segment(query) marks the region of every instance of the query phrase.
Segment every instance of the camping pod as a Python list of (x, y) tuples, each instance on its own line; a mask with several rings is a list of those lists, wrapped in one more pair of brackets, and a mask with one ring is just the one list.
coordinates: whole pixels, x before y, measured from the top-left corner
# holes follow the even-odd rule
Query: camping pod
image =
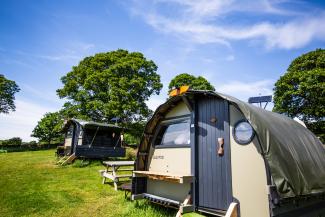
[(75, 155), (76, 157), (93, 158), (101, 159), (109, 157), (121, 157), (125, 156), (125, 148), (122, 147), (123, 139), (123, 128), (115, 125), (80, 120), (72, 119), (66, 122), (64, 129), (65, 133), (65, 139), (63, 149), (63, 154), (67, 156), (71, 155)]
[(146, 199), (167, 206), (180, 208), (180, 212), (196, 211), (221, 216), (262, 217), (279, 216), (316, 216), (325, 216), (325, 148), (316, 136), (300, 124), (286, 116), (268, 111), (229, 96), (210, 91), (189, 91), (182, 93), (176, 93), (166, 102), (158, 107), (153, 116), (147, 124), (139, 147), (132, 182), (132, 199)]

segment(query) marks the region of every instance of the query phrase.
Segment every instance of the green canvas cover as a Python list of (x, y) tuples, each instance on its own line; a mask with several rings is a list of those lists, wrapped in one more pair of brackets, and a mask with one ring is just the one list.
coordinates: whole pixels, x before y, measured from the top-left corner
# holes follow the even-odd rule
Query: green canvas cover
[(124, 130), (124, 128), (120, 126), (112, 124), (103, 123), (91, 121), (82, 120), (78, 119), (71, 119), (67, 121), (64, 128), (66, 128), (72, 123), (78, 124), (79, 125), (83, 127), (81, 128), (95, 128), (99, 127), (101, 129), (112, 129), (118, 132)]
[(321, 142), (311, 131), (292, 119), (280, 114), (268, 111), (226, 95), (217, 93), (213, 94), (228, 100), (239, 108), (246, 118), (251, 124), (255, 131), (261, 146), (255, 148), (263, 155), (270, 169), (271, 175), (280, 197), (284, 198), (308, 195), (312, 194), (325, 193), (325, 147)]
[[(321, 193), (325, 193), (325, 148), (318, 138), (314, 134), (297, 122), (283, 115), (268, 111), (242, 101), (230, 96), (210, 91), (189, 91), (182, 96), (192, 97), (200, 95), (206, 95), (218, 97), (227, 100), (239, 109), (251, 124), (255, 131), (260, 144), (255, 144), (257, 150), (264, 158), (269, 167), (271, 176), (280, 198), (287, 198)], [(175, 96), (157, 108), (153, 116), (146, 125), (145, 132), (140, 144), (136, 165), (136, 170), (141, 170), (145, 169), (146, 157), (148, 155), (142, 154), (148, 152), (153, 133), (157, 125), (163, 117), (178, 101), (183, 100), (181, 96)]]

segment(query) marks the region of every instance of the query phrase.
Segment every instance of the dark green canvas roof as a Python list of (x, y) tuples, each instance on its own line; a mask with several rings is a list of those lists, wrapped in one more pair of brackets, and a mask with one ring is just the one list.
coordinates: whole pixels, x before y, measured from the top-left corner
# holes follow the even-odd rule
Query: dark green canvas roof
[(117, 130), (121, 130), (125, 128), (113, 124), (101, 123), (100, 122), (88, 121), (77, 119), (70, 119), (67, 123), (66, 125), (68, 125), (72, 122), (73, 122), (83, 127), (84, 128), (98, 128), (96, 127), (105, 128), (109, 128)]
[[(233, 97), (210, 91), (189, 91), (183, 95), (190, 97), (194, 96), (207, 95), (222, 98), (228, 101), (239, 109), (254, 128), (260, 144), (255, 144), (257, 150), (263, 157), (269, 168), (271, 176), (281, 198), (286, 198), (321, 193), (325, 193), (325, 149), (321, 142), (314, 134), (297, 122), (283, 115), (268, 111), (241, 101)], [(167, 102), (158, 107), (145, 129), (145, 136), (143, 137), (139, 147), (139, 152), (146, 152), (149, 146), (152, 135), (157, 124), (163, 117), (178, 101), (182, 100), (182, 96), (171, 97)], [(137, 162), (138, 169), (144, 168), (144, 158), (140, 156)]]

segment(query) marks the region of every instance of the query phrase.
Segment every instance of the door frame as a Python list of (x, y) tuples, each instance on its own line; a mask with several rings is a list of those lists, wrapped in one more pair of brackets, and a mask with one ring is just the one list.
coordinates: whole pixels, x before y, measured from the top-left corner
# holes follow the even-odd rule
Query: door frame
[[(199, 178), (198, 151), (199, 140), (198, 129), (198, 119), (199, 99), (195, 97), (192, 102), (193, 109), (191, 113), (191, 141), (191, 171), (194, 177), (191, 188), (192, 200), (193, 205), (196, 211), (201, 208), (206, 208), (199, 206), (199, 192), (198, 183), (199, 185), (198, 176)], [(229, 157), (229, 167), (228, 169), (230, 174), (228, 178), (230, 186), (229, 188), (231, 197), (232, 195), (232, 200), (234, 200), (233, 195), (232, 189), (231, 162), (231, 158), (230, 135), (230, 127), (229, 122), (230, 118), (229, 103), (226, 99), (219, 98), (220, 100), (224, 100), (227, 103), (225, 107), (226, 110), (225, 113), (228, 116), (224, 122), (224, 132), (225, 136), (224, 138), (225, 144), (229, 145), (227, 155), (222, 157)], [(211, 97), (212, 100), (216, 97)], [(216, 209), (208, 209), (211, 210), (218, 210)]]

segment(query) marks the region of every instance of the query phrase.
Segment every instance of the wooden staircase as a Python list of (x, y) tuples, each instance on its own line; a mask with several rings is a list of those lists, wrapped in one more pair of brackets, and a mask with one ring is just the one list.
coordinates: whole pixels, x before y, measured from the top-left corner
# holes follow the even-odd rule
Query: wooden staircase
[(58, 164), (62, 166), (67, 164), (71, 164), (76, 158), (75, 154), (74, 153), (71, 155), (62, 157), (57, 163)]

